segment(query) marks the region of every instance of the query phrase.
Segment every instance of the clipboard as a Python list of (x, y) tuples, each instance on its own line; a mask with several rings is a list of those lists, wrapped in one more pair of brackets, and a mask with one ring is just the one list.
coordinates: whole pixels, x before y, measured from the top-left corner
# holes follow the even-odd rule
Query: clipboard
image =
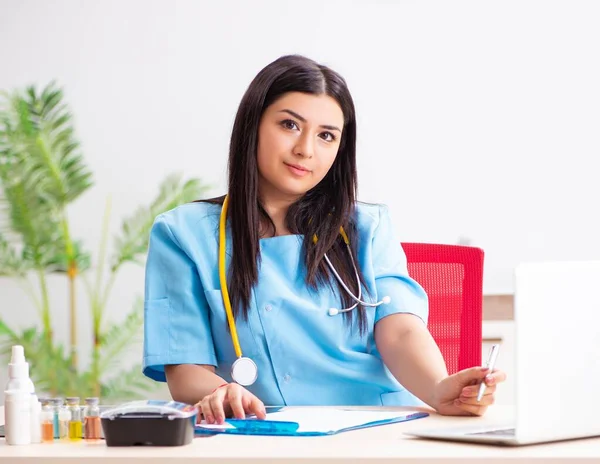
[[(252, 417), (245, 419), (227, 419), (224, 424), (220, 425), (202, 423), (195, 426), (195, 435), (200, 436), (220, 434), (238, 435), (289, 436), (326, 436), (366, 428), (409, 421), (421, 418), (428, 417), (428, 413), (418, 411), (408, 412), (401, 412), (387, 411), (383, 412), (373, 411), (361, 411), (339, 408), (335, 409), (327, 408), (309, 408), (319, 418), (325, 410), (330, 414), (337, 414), (340, 418), (338, 422), (341, 426), (312, 426), (300, 417), (298, 421), (290, 420), (274, 420), (279, 416), (274, 413), (268, 413), (266, 419), (262, 420)], [(294, 418), (294, 408), (280, 408), (279, 411), (286, 411), (285, 417)], [(305, 419), (307, 414), (303, 413)], [(355, 412), (355, 417), (351, 416)]]

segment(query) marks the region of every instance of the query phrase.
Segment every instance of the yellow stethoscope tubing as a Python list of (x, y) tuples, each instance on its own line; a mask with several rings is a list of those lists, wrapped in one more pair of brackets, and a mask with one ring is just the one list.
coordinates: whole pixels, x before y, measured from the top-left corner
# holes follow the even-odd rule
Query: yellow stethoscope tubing
[(225, 196), (220, 217), (219, 238), (219, 261), (218, 265), (219, 269), (219, 275), (222, 297), (227, 317), (228, 323), (235, 352), (237, 358), (242, 358), (242, 352), (238, 337), (227, 286), (225, 263), (226, 259), (226, 227), (228, 203), (228, 196)]
[[(235, 353), (237, 358), (241, 358), (243, 356), (237, 333), (236, 325), (232, 310), (227, 285), (225, 260), (226, 262), (226, 229), (227, 213), (229, 201), (228, 195), (226, 195), (224, 200), (220, 217), (219, 234), (219, 261), (218, 265), (219, 271), (219, 277), (222, 296)], [(346, 245), (349, 247), (350, 243), (347, 235), (342, 227), (340, 227), (340, 233)], [(318, 239), (314, 234), (312, 242), (317, 243)]]

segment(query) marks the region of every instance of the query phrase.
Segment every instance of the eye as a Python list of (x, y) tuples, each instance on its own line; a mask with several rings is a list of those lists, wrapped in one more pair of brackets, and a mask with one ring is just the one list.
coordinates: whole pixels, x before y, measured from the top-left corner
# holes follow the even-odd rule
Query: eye
[(324, 132), (320, 134), (320, 135), (322, 139), (328, 142), (332, 142), (336, 140), (336, 136), (333, 133), (329, 132)]
[(299, 129), (298, 128), (298, 126), (295, 121), (288, 119), (281, 121), (280, 125), (286, 129), (291, 130)]

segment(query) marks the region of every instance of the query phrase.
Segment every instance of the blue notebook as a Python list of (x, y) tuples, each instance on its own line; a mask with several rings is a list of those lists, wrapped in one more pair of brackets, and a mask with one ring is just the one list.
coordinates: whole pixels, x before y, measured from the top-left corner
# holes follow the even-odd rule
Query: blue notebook
[(228, 419), (221, 425), (201, 423), (196, 425), (195, 431), (196, 435), (217, 434), (248, 435), (291, 436), (324, 436), (364, 428), (402, 422), (427, 417), (428, 413), (415, 411), (363, 410), (325, 407), (321, 408), (313, 407), (289, 408), (268, 409), (267, 418), (261, 421), (252, 416), (242, 420), (238, 419)]

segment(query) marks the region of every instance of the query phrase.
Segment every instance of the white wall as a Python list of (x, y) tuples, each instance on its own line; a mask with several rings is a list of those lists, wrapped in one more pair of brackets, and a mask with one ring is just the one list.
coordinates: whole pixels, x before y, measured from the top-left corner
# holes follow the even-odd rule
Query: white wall
[[(0, 89), (9, 89), (31, 83), (42, 85), (55, 78), (63, 86), (76, 118), (77, 131), (97, 183), (70, 211), (73, 233), (96, 252), (105, 197), (114, 196), (112, 230), (117, 231), (121, 218), (155, 194), (157, 184), (169, 171), (184, 171), (214, 184), (214, 195), (223, 192), (229, 133), (237, 105), (250, 80), (263, 66), (284, 53), (302, 53), (333, 67), (346, 77), (354, 97), (359, 117), (359, 153), (360, 199), (389, 204), (401, 240), (456, 243), (462, 236), (486, 250), (485, 293), (512, 292), (511, 268), (520, 260), (600, 258), (597, 173), (594, 161), (600, 150), (600, 28), (600, 3), (593, 1), (301, 1), (145, 1), (0, 0)], [(0, 312), (11, 324), (25, 326), (37, 319), (14, 283), (0, 279)], [(126, 268), (113, 293), (110, 317), (117, 319), (143, 289), (142, 268)], [(51, 294), (56, 307), (65, 306), (66, 288), (58, 281)], [(58, 337), (66, 337), (66, 310), (55, 316)], [(80, 316), (81, 331), (89, 327), (86, 313)]]

